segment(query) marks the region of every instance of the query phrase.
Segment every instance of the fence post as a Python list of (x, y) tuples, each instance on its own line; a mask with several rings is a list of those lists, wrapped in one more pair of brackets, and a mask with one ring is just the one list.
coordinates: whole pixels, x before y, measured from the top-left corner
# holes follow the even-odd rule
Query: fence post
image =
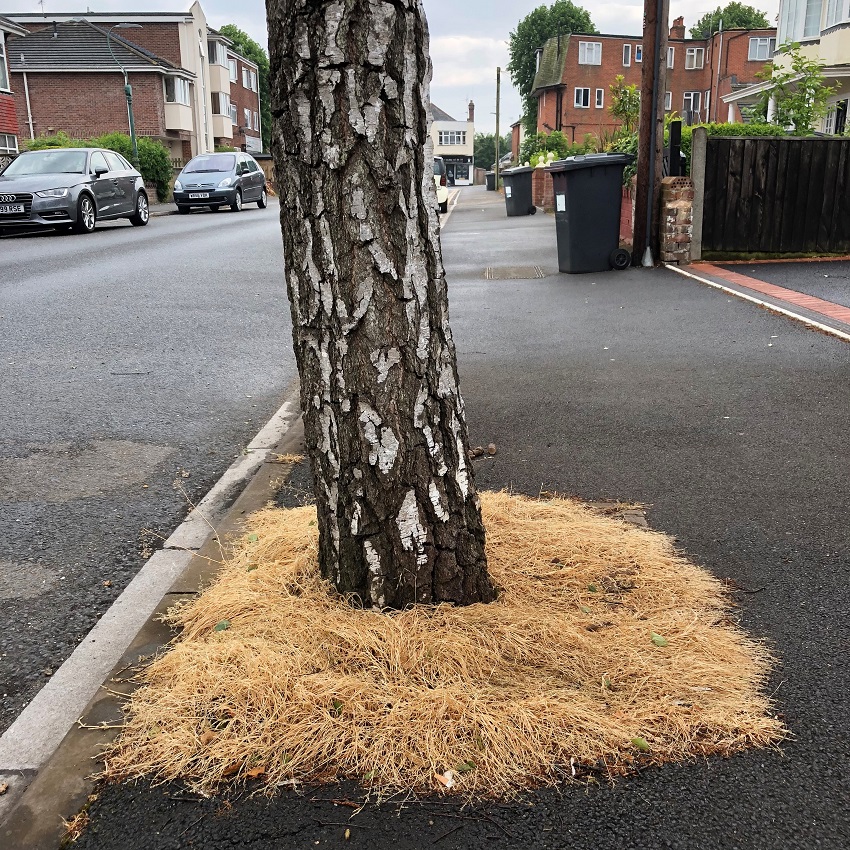
[(669, 176), (674, 177), (683, 176), (681, 162), (681, 132), (682, 124), (681, 120), (671, 121), (669, 127)]
[(702, 253), (703, 213), (704, 209), (706, 156), (707, 142), (707, 130), (703, 127), (695, 127), (692, 134), (691, 164), (691, 178), (693, 182), (694, 190), (692, 221), (691, 262), (700, 261)]

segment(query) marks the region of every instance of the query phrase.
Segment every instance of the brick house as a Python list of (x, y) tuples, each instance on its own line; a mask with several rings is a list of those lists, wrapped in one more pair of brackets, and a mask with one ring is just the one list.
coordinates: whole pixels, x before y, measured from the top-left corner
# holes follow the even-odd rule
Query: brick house
[(259, 94), (259, 73), (258, 66), (234, 50), (231, 45), (227, 53), (230, 84), (230, 103), (232, 127), (232, 145), (248, 152), (262, 152), (261, 116)]
[(7, 40), (9, 36), (22, 35), (25, 30), (5, 17), (0, 17), (0, 168), (3, 168), (10, 158), (18, 152), (20, 127), (15, 106), (15, 98), (8, 58)]
[(431, 104), (432, 115), (431, 136), (433, 143), (434, 155), (443, 157), (446, 167), (448, 185), (472, 185), (474, 177), (474, 104), (470, 101), (468, 105), (468, 121), (457, 121), (434, 104)]
[[(589, 134), (599, 137), (613, 132), (620, 126), (607, 109), (612, 105), (610, 87), (618, 75), (623, 75), (626, 84), (640, 85), (643, 52), (640, 36), (567, 34), (550, 39), (538, 51), (538, 66), (532, 93), (538, 100), (537, 130), (541, 132), (562, 131), (572, 141), (580, 142)], [(777, 30), (730, 30), (705, 39), (685, 39), (684, 19), (679, 16), (670, 28), (667, 58), (667, 82), (663, 108), (668, 112), (675, 112), (693, 123), (728, 119), (725, 108), (720, 109), (722, 97), (740, 87), (750, 85), (773, 55)]]
[[(257, 66), (234, 51), (231, 41), (208, 26), (202, 7), (195, 1), (187, 13), (86, 13), (85, 17), (67, 13), (12, 15), (13, 21), (27, 32), (12, 40), (11, 69), (16, 88), (30, 90), (30, 103), (17, 102), (17, 118), (29, 137), (61, 130), (78, 139), (113, 131), (129, 132), (121, 66), (126, 68), (133, 91), (133, 108), (137, 135), (158, 139), (165, 144), (174, 160), (183, 161), (219, 146), (261, 150), (259, 123), (259, 93), (241, 85), (241, 70), (247, 67), (249, 85), (257, 76)], [(132, 28), (115, 29), (117, 24), (131, 24)], [(108, 33), (115, 59), (109, 54)]]

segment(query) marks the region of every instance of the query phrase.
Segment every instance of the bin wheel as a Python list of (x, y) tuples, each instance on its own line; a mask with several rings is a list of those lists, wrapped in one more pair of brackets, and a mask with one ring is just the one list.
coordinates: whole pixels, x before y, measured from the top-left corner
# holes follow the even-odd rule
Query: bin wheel
[(532, 205), (529, 209), (528, 215), (535, 215), (537, 211), (536, 205)]
[(616, 270), (624, 270), (631, 266), (631, 255), (625, 248), (618, 248), (613, 250), (609, 256), (609, 262), (611, 267)]

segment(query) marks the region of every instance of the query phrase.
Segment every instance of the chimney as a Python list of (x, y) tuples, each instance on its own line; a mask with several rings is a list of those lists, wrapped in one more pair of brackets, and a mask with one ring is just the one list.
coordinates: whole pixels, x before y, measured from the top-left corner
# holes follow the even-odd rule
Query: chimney
[(468, 104), (468, 123), (474, 123), (474, 111), (475, 109), (474, 102), (470, 100)]
[(684, 18), (681, 16), (674, 20), (669, 33), (670, 39), (676, 39), (683, 40), (685, 37), (685, 33)]

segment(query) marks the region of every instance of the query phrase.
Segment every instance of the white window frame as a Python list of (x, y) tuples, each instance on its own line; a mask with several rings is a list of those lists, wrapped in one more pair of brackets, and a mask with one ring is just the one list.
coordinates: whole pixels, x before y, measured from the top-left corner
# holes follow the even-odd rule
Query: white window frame
[(462, 146), (466, 145), (466, 130), (440, 130), (438, 133), (438, 144), (442, 146)]
[(248, 108), (243, 108), (244, 118), (244, 122), (243, 127), (250, 129), (251, 127), (251, 110)]
[[(190, 100), (191, 96), (189, 82), (185, 78), (172, 76), (163, 78), (163, 84), (164, 98), (166, 103), (173, 103), (186, 106), (190, 105)], [(168, 94), (167, 81), (173, 81), (174, 99), (168, 100)]]
[(708, 123), (710, 112), (710, 105), (711, 91), (707, 89), (704, 93), (704, 100), (703, 100), (705, 116), (704, 115), (704, 120)]
[(673, 46), (669, 46), (667, 56), (667, 68), (671, 70), (674, 66), (675, 56), (675, 49)]
[(258, 80), (256, 72), (252, 69), (250, 72), (250, 81), (251, 85), (250, 88), (252, 92), (257, 92), (258, 88), (257, 84)]
[(575, 108), (590, 108), (590, 88), (584, 87), (576, 87), (574, 95), (574, 104)]
[(19, 150), (17, 137), (11, 134), (0, 134), (0, 155), (6, 154), (17, 153)]
[(634, 47), (634, 63), (642, 63), (642, 44), (636, 44)]
[(823, 132), (832, 135), (835, 133), (835, 127), (837, 115), (837, 104), (833, 104), (823, 119)]
[(773, 37), (749, 37), (748, 61), (769, 61), (774, 53), (776, 41)]
[[(215, 92), (210, 93), (216, 97), (210, 98), (213, 100), (212, 109), (214, 115), (228, 117), (231, 115), (230, 102), (230, 98), (229, 93), (215, 91)], [(217, 102), (218, 109), (216, 109), (216, 100)]]
[(583, 65), (602, 65), (602, 42), (579, 41), (579, 49), (578, 64)]
[(217, 65), (226, 66), (227, 60), (225, 47), (222, 43), (212, 39), (208, 39), (207, 51), (208, 53), (208, 61), (210, 65)]
[[(688, 103), (690, 100), (690, 112), (693, 114), (700, 113), (702, 102), (702, 91), (686, 91), (683, 95), (683, 113), (688, 111)], [(696, 107), (694, 107), (694, 100), (696, 100)]]
[(231, 122), (234, 126), (238, 124), (238, 108), (236, 104), (231, 101), (230, 106), (230, 114)]
[(227, 61), (229, 70), (229, 78), (231, 82), (238, 82), (238, 64), (236, 59), (229, 57)]
[(827, 0), (827, 8), (825, 22), (825, 28), (829, 28), (841, 22), (850, 20), (850, 2), (847, 0)]
[(253, 129), (256, 131), (260, 131), (259, 116), (257, 111), (253, 111)]
[(9, 71), (7, 67), (5, 45), (5, 33), (0, 30), (0, 90), (7, 92), (11, 90), (10, 87)]
[(704, 65), (704, 48), (700, 47), (691, 47), (686, 49), (685, 66), (685, 70), (690, 70), (703, 69)]
[(631, 44), (623, 44), (623, 66), (628, 68), (631, 64), (632, 47)]
[(604, 108), (604, 88), (597, 88), (595, 91), (595, 108), (599, 109)]
[(242, 71), (242, 87), (250, 91), (250, 70), (246, 67), (243, 66)]
[(672, 111), (672, 91), (666, 91), (665, 96), (664, 107), (665, 111)]

